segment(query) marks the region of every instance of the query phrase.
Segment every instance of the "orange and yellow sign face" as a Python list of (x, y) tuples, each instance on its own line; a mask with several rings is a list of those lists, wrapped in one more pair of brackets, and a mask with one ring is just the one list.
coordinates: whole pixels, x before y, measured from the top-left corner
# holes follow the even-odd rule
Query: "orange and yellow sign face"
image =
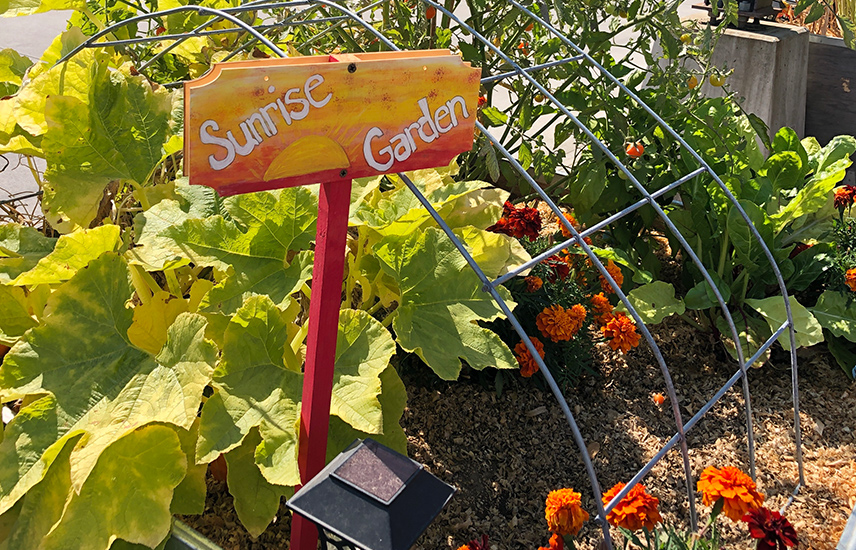
[(218, 64), (206, 75), (185, 85), (185, 172), (193, 183), (215, 188), (222, 196), (313, 183), (328, 182), (445, 165), (456, 155), (471, 148), (476, 117), (480, 72), (445, 49), (411, 52), (390, 52), (243, 61)]

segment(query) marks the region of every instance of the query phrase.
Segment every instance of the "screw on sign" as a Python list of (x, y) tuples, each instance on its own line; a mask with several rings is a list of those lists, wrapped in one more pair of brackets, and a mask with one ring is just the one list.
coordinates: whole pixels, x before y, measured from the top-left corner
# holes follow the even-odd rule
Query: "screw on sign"
[[(319, 206), (302, 405), (298, 463), (303, 484), (316, 475), (325, 465), (327, 436), (352, 178), (357, 178), (447, 165), (457, 154), (472, 149), (481, 73), (447, 50), (404, 51), (242, 61), (216, 64), (208, 74), (185, 85), (185, 169), (191, 184), (206, 185), (225, 195), (320, 183)], [(307, 550), (316, 548), (317, 533), (311, 523), (296, 515), (292, 524), (292, 549)]]

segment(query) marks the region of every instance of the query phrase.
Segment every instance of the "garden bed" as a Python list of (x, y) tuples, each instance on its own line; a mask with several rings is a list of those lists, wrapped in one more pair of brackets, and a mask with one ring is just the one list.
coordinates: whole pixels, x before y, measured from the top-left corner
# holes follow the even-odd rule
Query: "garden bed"
[[(408, 453), (442, 479), (460, 490), (415, 547), (425, 549), (456, 548), (482, 533), (488, 533), (493, 549), (536, 548), (549, 539), (543, 514), (544, 499), (550, 490), (570, 486), (582, 493), (583, 505), (590, 513), (594, 510), (590, 487), (568, 426), (554, 398), (535, 380), (516, 379), (498, 396), (488, 375), (465, 369), (459, 382), (443, 383), (424, 367), (405, 365), (401, 372), (410, 394), (403, 422), (409, 440)], [(797, 529), (802, 548), (833, 549), (856, 502), (856, 388), (824, 352), (801, 357), (801, 398), (807, 485), (786, 512)], [(629, 479), (671, 436), (675, 429), (668, 402), (657, 407), (651, 394), (663, 391), (663, 380), (650, 352), (643, 346), (623, 358), (602, 345), (597, 351), (602, 375), (585, 377), (578, 388), (569, 392), (569, 399), (605, 488)], [(770, 363), (750, 373), (750, 385), (754, 401), (759, 488), (767, 495), (770, 508), (777, 509), (786, 502), (796, 482), (788, 357), (774, 354)], [(676, 321), (668, 320), (653, 329), (672, 372), (686, 420), (733, 374), (734, 364), (713, 341)], [(742, 393), (733, 388), (689, 435), (693, 471), (697, 476), (706, 465), (737, 465), (748, 472)], [(209, 479), (210, 489), (205, 515), (184, 519), (226, 549), (281, 548), (288, 539), (289, 522), (284, 506), (275, 523), (255, 541), (246, 533), (234, 513), (225, 485)], [(685, 523), (687, 516), (679, 452), (671, 452), (643, 482), (659, 500), (666, 520)], [(747, 535), (729, 527), (724, 530), (728, 547), (750, 548)], [(580, 548), (594, 548), (599, 534), (596, 524), (589, 522), (580, 535)]]

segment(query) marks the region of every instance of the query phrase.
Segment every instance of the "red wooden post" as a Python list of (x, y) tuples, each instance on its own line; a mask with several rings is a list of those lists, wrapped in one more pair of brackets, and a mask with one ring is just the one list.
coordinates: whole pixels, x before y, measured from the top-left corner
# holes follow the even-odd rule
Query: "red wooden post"
[[(322, 183), (320, 187), (319, 208), (309, 316), (309, 326), (302, 398), (298, 463), (302, 482), (306, 483), (325, 467), (339, 312), (341, 303), (351, 186), (351, 181)], [(317, 531), (312, 523), (295, 513), (292, 517), (291, 550), (315, 550), (317, 543)]]

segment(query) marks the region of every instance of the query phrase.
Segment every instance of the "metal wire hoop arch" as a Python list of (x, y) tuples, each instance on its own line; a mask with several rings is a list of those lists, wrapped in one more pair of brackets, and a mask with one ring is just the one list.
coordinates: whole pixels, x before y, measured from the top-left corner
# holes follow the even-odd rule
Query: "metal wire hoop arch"
[[(686, 141), (630, 89), (547, 20), (515, 0), (505, 0), (575, 52), (574, 56), (524, 68), (445, 6), (432, 0), (420, 0), (434, 8), (496, 54), (514, 70), (482, 78), (482, 84), (517, 76), (533, 86), (563, 114), (625, 175), (642, 199), (580, 232), (562, 215), (562, 211), (538, 183), (500, 142), (477, 120), (476, 127), (492, 144), (550, 208), (572, 236), (503, 276), (490, 280), (461, 241), (415, 184), (404, 174), (397, 174), (438, 224), (482, 282), (484, 291), (490, 294), (508, 319), (538, 365), (566, 417), (590, 481), (598, 514), (595, 519), (601, 526), (606, 547), (613, 548), (606, 516), (653, 468), (670, 450), (680, 443), (692, 529), (697, 529), (695, 494), (686, 433), (741, 379), (751, 477), (756, 477), (753, 421), (747, 371), (787, 330), (790, 343), (790, 353), (795, 441), (799, 480), (786, 507), (805, 484), (799, 411), (798, 375), (795, 330), (787, 288), (774, 257), (748, 215), (719, 176)], [(579, 246), (611, 287), (634, 320), (651, 349), (665, 380), (678, 432), (635, 474), (612, 500), (604, 506), (601, 501), (602, 490), (580, 429), (556, 381), (511, 309), (496, 289), (499, 285), (536, 265), (557, 252), (572, 245)], [(736, 347), (739, 369), (689, 421), (684, 422), (668, 366), (652, 334), (628, 298), (584, 239), (645, 205), (650, 205), (680, 243), (702, 275), (722, 310)], [(656, 200), (702, 174), (708, 174), (743, 219), (771, 267), (782, 295), (787, 318), (748, 360), (744, 357), (738, 330), (720, 290), (696, 253)], [(533, 72), (577, 61), (587, 63), (631, 98), (698, 163), (699, 167), (653, 193), (648, 191), (625, 164), (549, 90), (532, 77)], [(236, 7), (219, 9), (190, 5), (140, 15), (116, 23), (93, 35), (60, 59), (57, 64), (63, 63), (85, 48), (128, 45), (156, 40), (176, 40), (144, 63), (137, 71), (142, 71), (185, 40), (194, 36), (244, 31), (253, 37), (249, 43), (261, 42), (281, 58), (288, 55), (264, 36), (263, 31), (297, 24), (352, 22), (364, 28), (392, 51), (400, 49), (360, 15), (390, 0), (378, 0), (355, 11), (331, 0), (294, 0), (283, 2), (256, 0)], [(96, 42), (124, 25), (181, 12), (193, 12), (213, 17), (187, 33)], [(275, 24), (253, 27), (233, 15), (245, 11), (321, 5), (337, 10), (341, 16), (296, 21), (301, 11)], [(225, 19), (235, 24), (236, 28), (205, 31), (208, 26)], [(538, 12), (544, 13), (543, 3)]]

